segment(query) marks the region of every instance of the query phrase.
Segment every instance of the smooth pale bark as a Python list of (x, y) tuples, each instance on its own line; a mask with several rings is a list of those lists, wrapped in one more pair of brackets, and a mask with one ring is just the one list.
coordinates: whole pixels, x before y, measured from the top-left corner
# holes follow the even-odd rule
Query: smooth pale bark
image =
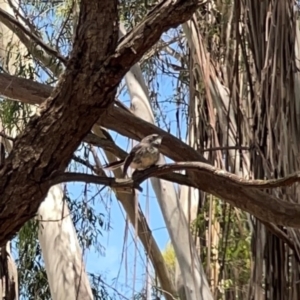
[[(18, 70), (19, 70), (18, 66), (20, 62), (27, 64), (29, 62), (27, 58), (26, 62), (23, 57), (26, 53), (26, 47), (22, 44), (18, 38), (8, 27), (3, 24), (0, 18), (0, 62), (1, 66), (7, 73), (15, 75)], [(11, 15), (13, 15), (13, 10), (9, 4), (7, 0), (0, 0), (0, 8)], [(18, 5), (18, 1), (16, 0), (10, 1), (16, 6)]]
[(39, 229), (39, 239), (42, 250), (49, 283), (51, 292), (52, 299), (57, 300), (69, 300), (78, 299), (89, 300), (93, 299), (92, 293), (87, 274), (85, 270), (81, 249), (79, 245), (76, 233), (67, 204), (63, 198), (63, 193), (61, 185), (56, 185), (50, 189), (47, 196), (40, 206), (38, 211)]
[[(198, 210), (199, 200), (199, 191), (194, 188), (182, 185), (180, 188), (180, 198), (179, 202), (181, 203), (183, 211), (188, 222), (189, 225), (196, 219)], [(190, 96), (189, 111), (189, 117), (190, 123), (189, 121), (187, 144), (194, 148), (195, 142), (195, 138), (196, 134), (195, 130), (197, 127), (197, 121), (199, 116), (195, 116), (198, 114), (198, 106), (197, 99), (192, 99)], [(177, 286), (178, 291), (181, 299), (185, 298), (185, 287), (182, 273), (178, 262), (177, 260), (175, 268), (175, 274)], [(195, 238), (191, 242), (195, 242)], [(195, 245), (197, 249), (197, 244), (195, 244)]]
[[(175, 292), (175, 289), (168, 275), (167, 271), (162, 255), (156, 242), (149, 227), (145, 217), (143, 213), (140, 209), (136, 210), (138, 215), (136, 217), (135, 201), (133, 193), (123, 192), (119, 190), (113, 189), (117, 199), (119, 200), (127, 214), (131, 223), (137, 232), (138, 236), (142, 243), (152, 263), (153, 267), (154, 267), (162, 288), (165, 292), (164, 294), (167, 300), (172, 300)], [(98, 125), (93, 125), (93, 131), (98, 137), (102, 138), (107, 139), (107, 137), (102, 130)], [(104, 151), (108, 162), (112, 162), (116, 160), (115, 155), (108, 151)], [(122, 177), (122, 173), (120, 169), (117, 169), (113, 171), (115, 178), (119, 178)], [(135, 226), (135, 220), (137, 220), (137, 229)], [(120, 157), (122, 160), (125, 157)]]
[[(213, 299), (200, 261), (198, 256), (190, 234), (189, 227), (173, 184), (164, 180), (156, 178), (150, 178), (151, 182), (159, 204), (177, 257), (184, 280), (186, 296), (188, 300)], [(153, 124), (155, 123), (152, 109), (149, 101), (148, 90), (145, 84), (139, 64), (134, 64), (125, 76), (126, 83), (131, 99), (131, 109), (135, 115)], [(162, 154), (159, 163), (163, 164), (166, 162)], [(120, 28), (123, 34), (126, 34), (125, 29), (122, 25)]]
[[(202, 76), (202, 80), (209, 81), (211, 77), (206, 75), (205, 72), (210, 68), (204, 67), (207, 62), (205, 58), (206, 54), (201, 39), (197, 34), (198, 32), (195, 27), (195, 22), (189, 21), (182, 25), (187, 39), (191, 55), (190, 66), (190, 92), (188, 132), (187, 144), (195, 149), (199, 149), (197, 142), (201, 134), (201, 130), (199, 130), (200, 119), (199, 108), (202, 105), (196, 93), (194, 93), (195, 85), (202, 83), (195, 83), (195, 80)], [(185, 186), (182, 186), (180, 192), (180, 202), (182, 203), (185, 214), (189, 224), (195, 220), (197, 216), (199, 201), (199, 192), (193, 188)], [(207, 93), (211, 92), (213, 96), (211, 99), (216, 102), (214, 106), (220, 108), (216, 111), (221, 114), (220, 118), (224, 124), (228, 124), (225, 121), (222, 107), (229, 107), (229, 98), (227, 93), (218, 80), (218, 78), (214, 78), (214, 81), (207, 85), (211, 88)], [(218, 234), (214, 232), (215, 228), (214, 220), (210, 218), (214, 215), (211, 213), (209, 221), (209, 229), (206, 235), (208, 248), (208, 251), (214, 251), (214, 257), (217, 261), (218, 256), (216, 239), (218, 239)], [(215, 270), (211, 269), (209, 257), (210, 257), (210, 252), (207, 258), (207, 274), (215, 273), (215, 276), (210, 276), (211, 280), (211, 285), (212, 291), (214, 291), (218, 282)], [(176, 280), (179, 288), (182, 290), (182, 276), (177, 263), (176, 268)], [(214, 109), (208, 104), (211, 119), (214, 121)], [(227, 130), (227, 126), (221, 126), (225, 133)], [(199, 248), (198, 239), (196, 241), (196, 247)], [(216, 263), (214, 268), (218, 269), (218, 263)], [(198, 76), (193, 77), (195, 72), (197, 72)], [(212, 201), (210, 201), (210, 206), (214, 205)], [(220, 101), (225, 101), (225, 103), (220, 104)], [(210, 125), (214, 128), (214, 123)], [(229, 140), (234, 141), (231, 137)], [(209, 58), (207, 63), (210, 63)], [(228, 118), (227, 113), (225, 118)]]

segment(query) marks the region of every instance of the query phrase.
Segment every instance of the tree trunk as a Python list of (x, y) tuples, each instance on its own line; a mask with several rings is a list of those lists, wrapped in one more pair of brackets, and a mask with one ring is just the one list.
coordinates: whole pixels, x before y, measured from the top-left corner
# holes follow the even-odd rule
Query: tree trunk
[[(38, 210), (39, 230), (39, 240), (41, 247), (50, 288), (52, 300), (94, 299), (93, 298), (87, 275), (85, 271), (81, 253), (76, 234), (67, 205), (63, 199), (63, 194), (61, 186), (57, 185), (50, 188), (46, 198), (42, 203)], [(20, 63), (27, 65), (31, 64), (32, 60), (24, 59), (27, 50), (24, 45), (12, 31), (0, 23), (0, 29), (2, 34), (0, 55), (3, 63), (8, 62), (4, 69), (13, 74), (18, 72)], [(18, 124), (13, 127), (10, 133), (11, 137), (16, 137), (20, 130), (24, 129), (23, 116)], [(0, 7), (12, 16), (13, 11), (8, 3), (3, 2)], [(5, 140), (6, 152), (10, 153), (12, 149), (11, 141)], [(6, 246), (7, 251), (2, 251), (3, 260), (5, 255), (9, 256), (9, 246)], [(36, 111), (36, 106), (31, 106), (31, 115), (34, 115)], [(20, 52), (20, 62), (16, 61)], [(8, 293), (11, 290), (6, 289)], [(9, 50), (12, 50), (10, 55)], [(7, 288), (11, 286), (7, 285)]]
[(47, 196), (40, 206), (38, 211), (39, 231), (39, 240), (50, 286), (51, 296), (53, 300), (69, 300), (78, 299), (89, 300), (93, 299), (92, 293), (87, 274), (85, 270), (82, 252), (79, 245), (76, 233), (67, 204), (64, 199), (61, 185), (56, 185), (50, 189)]

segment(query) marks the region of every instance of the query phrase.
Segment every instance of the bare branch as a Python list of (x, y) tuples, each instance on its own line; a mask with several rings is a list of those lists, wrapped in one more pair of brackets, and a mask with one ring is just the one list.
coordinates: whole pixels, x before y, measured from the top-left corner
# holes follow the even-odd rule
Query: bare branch
[(74, 155), (72, 156), (72, 160), (74, 160), (74, 161), (79, 163), (85, 166), (92, 171), (98, 175), (97, 172), (97, 167), (96, 167), (90, 163), (90, 162), (83, 159)]
[(98, 184), (111, 187), (112, 188), (125, 190), (124, 189), (132, 190), (130, 189), (135, 188), (136, 185), (132, 179), (130, 179), (122, 178), (118, 179), (111, 177), (95, 176), (95, 175), (79, 173), (71, 172), (66, 172), (66, 173), (55, 175), (55, 178), (50, 180), (51, 184), (52, 185), (53, 185), (65, 182), (80, 182)]
[[(17, 20), (7, 12), (0, 8), (0, 20), (9, 28), (18, 35), (19, 30), (20, 31), (25, 34), (35, 42), (48, 54), (54, 57), (55, 57), (65, 64), (67, 63), (67, 59), (59, 53), (54, 49), (45, 44), (42, 40), (25, 27)], [(21, 39), (19, 36), (18, 37)]]
[(13, 100), (18, 100), (24, 103), (27, 103), (33, 105), (40, 104), (48, 98), (53, 90), (54, 89), (50, 86), (36, 82), (35, 81), (17, 77), (2, 73), (0, 75), (0, 94), (5, 97), (9, 98)]
[[(115, 189), (123, 189), (138, 188), (141, 183), (150, 177), (156, 176), (161, 178), (168, 173), (172, 171), (186, 170), (191, 169), (196, 170), (197, 177), (200, 181), (196, 182), (189, 181), (193, 187), (199, 188), (225, 200), (233, 205), (242, 209), (256, 216), (262, 220), (282, 225), (300, 228), (300, 221), (299, 217), (300, 211), (300, 204), (296, 204), (281, 200), (271, 195), (255, 189), (262, 188), (266, 188), (290, 185), (291, 183), (298, 182), (300, 177), (299, 174), (292, 175), (284, 179), (264, 181), (258, 180), (248, 180), (242, 179), (235, 175), (216, 168), (212, 166), (197, 162), (181, 162), (179, 163), (162, 165), (153, 167), (145, 170), (134, 173), (132, 179), (119, 179), (74, 173), (66, 173), (58, 175), (51, 179), (51, 184), (70, 181), (79, 181), (100, 184), (109, 186)], [(213, 182), (213, 187), (207, 184), (209, 182)], [(175, 174), (167, 174), (172, 176)], [(198, 185), (201, 181), (201, 186)]]
[[(149, 178), (154, 176), (173, 182), (190, 186), (193, 186), (191, 181), (187, 177), (183, 175), (174, 173), (169, 174), (163, 173), (165, 174), (151, 174), (147, 177), (148, 176), (141, 176), (138, 180), (134, 180), (130, 178), (118, 178), (98, 176), (87, 174), (79, 173), (68, 172), (60, 174), (54, 174), (54, 178), (50, 179), (48, 182), (52, 185), (68, 182), (82, 182), (98, 184), (108, 186), (112, 188), (119, 189), (129, 189), (136, 188), (142, 191), (142, 188), (138, 185), (145, 180)], [(166, 169), (163, 171), (166, 172)]]
[(55, 59), (56, 57), (61, 63), (66, 64), (68, 60), (64, 57), (54, 49), (53, 49), (47, 45), (38, 37), (29, 30), (22, 25), (19, 21), (14, 18), (8, 13), (1, 9), (0, 10), (0, 21), (16, 34), (20, 40), (26, 47), (31, 54), (44, 65), (48, 68), (57, 76), (64, 70), (60, 63), (55, 63)]
[(173, 164), (167, 164), (146, 169), (142, 172), (136, 172), (136, 175), (132, 177), (135, 181), (140, 183), (146, 179), (152, 176), (158, 177), (171, 171), (192, 170), (202, 172), (205, 174), (210, 174), (215, 177), (225, 178), (241, 186), (250, 187), (248, 188), (265, 189), (284, 187), (289, 186), (297, 182), (300, 182), (300, 172), (292, 174), (284, 178), (279, 179), (263, 180), (251, 180), (242, 178), (234, 174), (217, 168), (211, 165), (205, 163), (197, 162), (177, 162)]
[(127, 155), (127, 152), (125, 151), (114, 143), (114, 142), (108, 139), (101, 138), (94, 134), (90, 133), (88, 133), (83, 140), (85, 142), (101, 148), (107, 151), (120, 158), (120, 159), (124, 159)]

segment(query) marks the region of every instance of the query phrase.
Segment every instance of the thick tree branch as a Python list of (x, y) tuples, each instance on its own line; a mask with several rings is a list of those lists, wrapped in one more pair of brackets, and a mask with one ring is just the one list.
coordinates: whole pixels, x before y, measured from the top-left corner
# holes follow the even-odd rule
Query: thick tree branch
[[(175, 180), (174, 178), (170, 179), (175, 182), (195, 187), (208, 192), (258, 217), (262, 212), (264, 216), (260, 218), (274, 223), (298, 227), (298, 223), (290, 223), (294, 215), (297, 210), (293, 211), (281, 205), (282, 201), (259, 190), (254, 192), (249, 189), (245, 190), (245, 187), (241, 187), (239, 183), (232, 183), (224, 185), (221, 178), (212, 173), (208, 176), (205, 175), (201, 176), (197, 172), (197, 180), (185, 177), (186, 183), (180, 182), (181, 179)], [(125, 136), (135, 139), (140, 139), (146, 135), (153, 133), (158, 133), (164, 136), (162, 147), (162, 152), (175, 161), (194, 161), (207, 162), (202, 155), (184, 143), (157, 127), (135, 116), (124, 109), (114, 106), (109, 109), (102, 117), (99, 123), (103, 126), (116, 131)], [(50, 93), (51, 89), (45, 85), (36, 83), (30, 80), (20, 79), (11, 76), (0, 74), (0, 93), (8, 97), (21, 100), (28, 103), (28, 99), (34, 99), (33, 103), (41, 103), (46, 96)], [(271, 214), (267, 214), (270, 207), (276, 210)], [(123, 154), (117, 154), (121, 159)], [(172, 177), (175, 174), (167, 174)], [(282, 209), (286, 212), (281, 214)], [(122, 126), (126, 122), (127, 126)], [(265, 205), (260, 203), (265, 201)], [(183, 157), (181, 153), (185, 153)], [(267, 205), (264, 210), (262, 208)], [(268, 215), (266, 219), (264, 215)]]
[(292, 203), (281, 200), (276, 197), (261, 191), (258, 189), (274, 187), (286, 186), (299, 181), (299, 174), (294, 174), (283, 179), (266, 181), (258, 180), (253, 180), (249, 181), (242, 179), (235, 175), (222, 170), (219, 170), (209, 165), (198, 162), (190, 163), (179, 163), (155, 167), (141, 172), (137, 172), (134, 177), (134, 181), (138, 183), (145, 178), (155, 175), (161, 175), (171, 170), (194, 169), (198, 169), (190, 179), (193, 186), (197, 188), (212, 194), (228, 202), (232, 205), (254, 215), (262, 220), (280, 225), (300, 228), (300, 222), (299, 218), (300, 210), (300, 204)]
[(188, 20), (200, 4), (200, 0), (168, 0), (154, 9), (148, 17), (122, 40), (116, 50), (118, 37), (117, 6), (117, 0), (81, 0), (80, 5), (80, 13), (73, 50), (65, 71), (51, 95), (43, 104), (40, 115), (32, 118), (21, 135), (15, 141), (13, 150), (0, 169), (0, 245), (4, 244), (29, 219), (33, 217), (39, 205), (44, 198), (50, 186), (49, 180), (54, 174), (63, 172), (76, 149), (98, 119), (103, 117), (107, 108), (112, 104), (117, 86), (128, 69), (141, 58), (144, 53), (158, 41), (163, 32)]
[[(284, 187), (289, 186), (295, 183), (300, 182), (300, 173), (295, 173), (280, 179), (262, 180), (250, 180), (242, 178), (234, 174), (217, 168), (211, 165), (199, 162), (177, 162), (173, 164), (166, 164), (161, 166), (157, 166), (147, 169), (142, 172), (136, 172), (135, 177), (133, 174), (133, 181), (140, 183), (149, 178), (154, 176), (158, 177), (162, 175), (173, 171), (192, 170), (209, 175), (220, 178), (220, 179), (224, 178), (233, 182), (239, 185), (255, 189), (268, 189), (273, 188)], [(182, 181), (181, 184), (185, 184)]]
[[(187, 182), (191, 187), (198, 187), (188, 179), (186, 179), (183, 175), (177, 177), (173, 175), (179, 175), (181, 174), (172, 173), (174, 171), (193, 170), (199, 174), (214, 176), (218, 181), (225, 179), (226, 182), (231, 182), (238, 185), (253, 189), (265, 189), (289, 186), (300, 181), (300, 173), (296, 173), (281, 179), (263, 180), (249, 180), (241, 178), (236, 175), (203, 163), (197, 162), (179, 162), (172, 164), (168, 164), (152, 167), (142, 171), (136, 171), (133, 175), (133, 177), (128, 179), (124, 178), (102, 177), (86, 174), (69, 172), (61, 174), (55, 174), (53, 179), (51, 179), (51, 185), (67, 182), (74, 181), (91, 183), (105, 185), (114, 188), (132, 188), (136, 186), (151, 177), (159, 177), (183, 185)], [(169, 177), (165, 175), (171, 173)]]
[[(247, 180), (240, 178), (236, 175), (216, 168), (206, 164), (198, 162), (181, 162), (178, 163), (152, 167), (143, 171), (135, 172), (132, 178), (124, 179), (101, 177), (90, 175), (74, 173), (66, 173), (56, 176), (51, 180), (51, 184), (55, 184), (63, 182), (76, 181), (106, 185), (112, 188), (125, 190), (132, 188), (138, 188), (142, 182), (151, 177), (157, 177), (164, 178), (164, 175), (173, 171), (186, 170), (194, 170), (198, 177), (202, 180), (214, 182), (219, 186), (214, 186), (214, 194), (221, 197), (220, 194), (224, 195), (225, 190), (227, 194), (226, 199), (232, 204), (252, 214), (265, 221), (271, 222), (275, 220), (277, 224), (300, 228), (300, 221), (299, 217), (300, 211), (300, 204), (296, 204), (281, 200), (268, 194), (262, 192), (256, 189), (266, 188), (270, 188), (286, 186), (300, 181), (300, 174), (294, 174), (285, 178), (274, 180)], [(199, 188), (199, 184), (195, 183), (191, 183), (192, 187)], [(211, 193), (211, 187), (207, 186), (207, 188), (202, 189)], [(171, 176), (175, 174), (167, 174)], [(250, 201), (250, 205), (246, 205)]]
[(9, 98), (13, 100), (18, 100), (24, 103), (27, 103), (33, 105), (39, 105), (47, 99), (50, 95), (53, 90), (53, 87), (43, 84), (31, 80), (10, 75), (1, 72), (0, 77), (0, 94), (4, 97)]

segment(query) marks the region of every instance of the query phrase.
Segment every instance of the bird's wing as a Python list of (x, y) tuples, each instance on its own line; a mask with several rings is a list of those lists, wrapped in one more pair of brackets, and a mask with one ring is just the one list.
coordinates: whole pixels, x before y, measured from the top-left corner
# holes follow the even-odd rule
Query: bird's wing
[(127, 174), (128, 167), (130, 166), (134, 158), (136, 151), (135, 152), (135, 147), (133, 147), (131, 151), (127, 157), (126, 158), (124, 164), (123, 171), (123, 175), (126, 176)]
[(125, 160), (124, 159), (122, 160), (116, 161), (109, 164), (104, 165), (103, 168), (103, 169), (110, 170), (114, 170), (120, 167), (124, 164)]

